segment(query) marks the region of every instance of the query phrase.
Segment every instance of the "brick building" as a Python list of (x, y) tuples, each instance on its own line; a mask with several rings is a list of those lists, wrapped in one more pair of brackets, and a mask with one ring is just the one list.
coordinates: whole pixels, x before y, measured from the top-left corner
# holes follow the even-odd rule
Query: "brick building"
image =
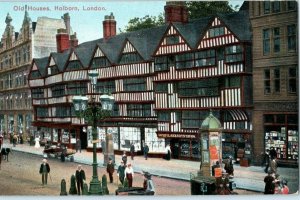
[(254, 106), (253, 115), (253, 141), (254, 157), (259, 158), (260, 153), (272, 147), (276, 148), (278, 161), (286, 163), (296, 163), (298, 159), (299, 148), (298, 115), (298, 80), (298, 61), (298, 10), (296, 1), (251, 1), (249, 7), (249, 13), (252, 26), (253, 42), (253, 81), (253, 102)]
[(21, 135), (25, 132), (26, 136), (32, 129), (31, 123), (33, 119), (32, 98), (28, 83), (28, 75), (31, 68), (31, 64), (32, 58), (44, 57), (49, 55), (49, 53), (56, 50), (56, 43), (55, 36), (57, 29), (67, 27), (70, 31), (70, 18), (68, 14), (64, 14), (64, 19), (55, 19), (44, 17), (39, 17), (36, 22), (32, 22), (27, 11), (26, 10), (20, 31), (16, 32), (12, 24), (13, 18), (8, 14), (5, 20), (6, 27), (1, 39), (0, 46), (0, 119), (1, 127), (0, 131), (3, 133), (10, 133), (14, 132)]
[[(236, 158), (239, 149), (246, 150), (247, 155), (242, 154), (241, 158), (250, 157), (252, 148), (252, 68), (251, 41), (251, 28), (247, 9), (236, 13), (224, 15), (216, 15), (188, 22), (187, 10), (182, 3), (168, 1), (165, 7), (166, 19), (165, 25), (154, 28), (116, 35), (116, 22), (113, 15), (106, 16), (103, 25), (103, 38), (93, 41), (83, 43), (74, 48), (70, 48), (61, 40), (57, 40), (58, 46), (66, 46), (65, 50), (58, 49), (60, 53), (52, 53), (47, 57), (33, 60), (29, 80), (33, 98), (33, 107), (35, 116), (34, 125), (40, 127), (46, 138), (54, 143), (64, 143), (70, 147), (74, 144), (77, 138), (81, 138), (84, 147), (92, 147), (91, 133), (82, 120), (76, 117), (72, 103), (73, 95), (85, 95), (89, 97), (93, 95), (90, 82), (87, 76), (89, 70), (96, 69), (99, 73), (96, 94), (111, 93), (115, 99), (114, 115), (98, 128), (99, 139), (103, 139), (106, 133), (112, 134), (115, 151), (128, 150), (131, 143), (135, 143), (137, 151), (141, 151), (144, 141), (149, 145), (150, 154), (159, 156), (164, 154), (166, 143), (170, 143), (175, 158), (199, 160), (199, 129), (203, 120), (207, 117), (210, 110), (219, 118), (223, 126), (223, 144), (224, 156), (231, 155)], [(99, 141), (98, 147), (102, 147)]]

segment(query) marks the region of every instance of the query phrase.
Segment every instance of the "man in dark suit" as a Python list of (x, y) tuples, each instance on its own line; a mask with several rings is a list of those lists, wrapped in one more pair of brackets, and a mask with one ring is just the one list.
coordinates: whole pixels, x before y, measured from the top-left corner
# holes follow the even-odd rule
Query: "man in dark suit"
[(77, 168), (75, 176), (77, 185), (78, 195), (80, 195), (80, 191), (82, 191), (83, 187), (83, 183), (86, 179), (84, 170), (82, 170), (81, 165), (78, 165), (78, 170)]
[(46, 184), (47, 186), (47, 181), (48, 173), (50, 173), (50, 168), (49, 164), (48, 164), (46, 159), (43, 159), (43, 161), (41, 165), (40, 164), (40, 168), (39, 172), (42, 176), (42, 184), (44, 185)]

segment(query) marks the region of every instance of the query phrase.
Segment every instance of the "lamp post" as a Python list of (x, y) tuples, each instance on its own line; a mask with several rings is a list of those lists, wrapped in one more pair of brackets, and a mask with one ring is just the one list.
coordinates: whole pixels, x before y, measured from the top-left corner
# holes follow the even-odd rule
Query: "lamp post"
[[(100, 103), (97, 103), (93, 95), (88, 104), (88, 98), (85, 96), (73, 96), (73, 102), (74, 106), (76, 115), (81, 118), (84, 118), (88, 125), (92, 127), (92, 132), (93, 154), (93, 162), (92, 164), (93, 168), (93, 172), (92, 179), (90, 183), (89, 194), (94, 195), (99, 195), (103, 194), (100, 181), (99, 182), (97, 170), (98, 162), (97, 164), (96, 144), (99, 142), (97, 130), (97, 121), (110, 117), (112, 111), (114, 100), (113, 96), (105, 95), (100, 95)], [(95, 89), (97, 82), (98, 72), (95, 70), (88, 72), (89, 77), (91, 80), (92, 89), (92, 93), (95, 93)]]

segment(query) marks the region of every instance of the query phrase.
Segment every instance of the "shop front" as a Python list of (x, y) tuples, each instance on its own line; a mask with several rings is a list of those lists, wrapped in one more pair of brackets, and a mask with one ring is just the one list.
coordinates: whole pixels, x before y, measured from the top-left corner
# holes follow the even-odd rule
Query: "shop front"
[(277, 153), (277, 159), (279, 163), (284, 163), (297, 164), (299, 156), (298, 157), (299, 151), (299, 143), (298, 120), (298, 116), (295, 112), (295, 114), (285, 113), (287, 114), (277, 113), (264, 114), (264, 121), (265, 143), (265, 150), (269, 150), (273, 147)]
[(198, 133), (170, 133), (168, 132), (166, 133), (161, 132), (156, 135), (160, 138), (165, 138), (166, 140), (166, 144), (170, 144), (171, 149), (172, 153), (172, 158), (176, 159), (191, 160), (200, 160), (200, 155), (199, 146), (200, 148), (199, 142)]

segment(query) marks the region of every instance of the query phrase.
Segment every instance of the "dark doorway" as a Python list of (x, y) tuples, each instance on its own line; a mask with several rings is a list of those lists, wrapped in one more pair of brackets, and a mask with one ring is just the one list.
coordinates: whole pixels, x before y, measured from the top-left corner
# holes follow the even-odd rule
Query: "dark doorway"
[(171, 149), (172, 153), (172, 158), (177, 159), (179, 158), (179, 140), (177, 139), (171, 139), (170, 144)]
[(86, 149), (87, 147), (87, 131), (84, 132), (81, 127), (80, 131), (80, 135), (81, 145), (81, 149)]

